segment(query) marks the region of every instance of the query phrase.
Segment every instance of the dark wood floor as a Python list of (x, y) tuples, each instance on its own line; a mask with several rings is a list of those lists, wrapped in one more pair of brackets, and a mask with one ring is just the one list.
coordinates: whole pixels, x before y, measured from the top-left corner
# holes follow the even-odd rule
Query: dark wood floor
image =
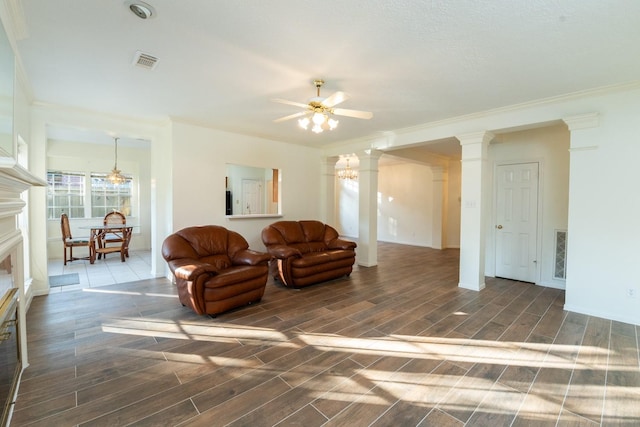
[(269, 281), (263, 302), (210, 319), (196, 315), (180, 305), (174, 289), (167, 280), (149, 280), (36, 297), (27, 316), (30, 365), (23, 376), (11, 426), (286, 426), (467, 426), (640, 425), (639, 327), (563, 311), (564, 291), (504, 280), (488, 279), (486, 290), (475, 292), (458, 288), (458, 251), (380, 244), (378, 267), (356, 269), (350, 277), (298, 290), (286, 289)]

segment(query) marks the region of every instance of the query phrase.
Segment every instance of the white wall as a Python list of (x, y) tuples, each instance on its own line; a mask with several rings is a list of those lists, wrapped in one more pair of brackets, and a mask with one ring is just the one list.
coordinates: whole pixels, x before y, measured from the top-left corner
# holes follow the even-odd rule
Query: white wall
[[(429, 166), (411, 162), (393, 161), (379, 165), (378, 180), (378, 241), (433, 247), (432, 217), (433, 195), (433, 172)], [(342, 235), (358, 238), (358, 181), (337, 180), (337, 229)], [(447, 247), (459, 248), (460, 208), (460, 163), (451, 161), (448, 175), (448, 214), (446, 228), (447, 239), (446, 243)]]
[[(148, 148), (143, 149), (127, 147), (119, 143), (118, 152), (118, 167), (126, 174), (132, 174), (134, 181), (134, 191), (138, 200), (138, 204), (132, 207), (132, 215), (128, 216), (127, 223), (135, 226), (134, 233), (130, 246), (131, 250), (149, 250), (151, 246), (150, 225), (151, 221), (150, 202), (150, 152)], [(108, 145), (63, 141), (49, 140), (47, 146), (47, 169), (54, 170), (85, 173), (88, 177), (93, 172), (108, 172), (113, 168), (114, 160), (114, 145)], [(63, 253), (59, 218), (47, 219), (47, 231), (48, 255), (49, 259), (62, 259)], [(88, 236), (88, 230), (79, 228), (103, 223), (101, 218), (91, 218), (91, 212), (85, 212), (85, 219), (71, 219), (72, 235), (77, 236)]]
[(433, 175), (430, 167), (413, 163), (394, 163), (387, 165), (381, 165), (379, 169), (378, 192), (378, 240), (382, 241), (422, 246), (432, 246), (432, 216), (433, 194)]
[(336, 224), (333, 225), (340, 235), (352, 238), (356, 240), (358, 236), (359, 208), (359, 189), (357, 180), (336, 179), (336, 194), (335, 192), (336, 201), (335, 205), (336, 211)]
[[(313, 148), (223, 132), (187, 124), (173, 122), (173, 166), (172, 187), (178, 190), (173, 193), (173, 231), (190, 226), (211, 224), (220, 225), (238, 232), (246, 238), (252, 249), (264, 250), (261, 238), (262, 229), (273, 222), (281, 220), (320, 219), (320, 191), (321, 151)], [(281, 185), (282, 217), (271, 217), (231, 219), (225, 217), (225, 183), (226, 167), (227, 163), (257, 167), (280, 169)]]
[[(492, 173), (497, 166), (506, 164), (538, 162), (540, 179), (539, 194), (539, 223), (541, 227), (539, 231), (537, 284), (565, 289), (565, 281), (553, 278), (554, 260), (555, 230), (566, 230), (568, 217), (569, 179), (569, 132), (566, 125), (563, 123), (553, 126), (507, 133), (497, 135), (489, 147), (488, 152)], [(495, 208), (495, 201), (490, 201), (491, 213), (487, 230), (486, 274), (492, 277), (495, 273)], [(495, 193), (495, 182), (491, 185)]]
[[(640, 157), (640, 89), (593, 97), (590, 101), (599, 115), (599, 124), (595, 127), (571, 130), (570, 187), (567, 290), (565, 307), (570, 310), (640, 325), (640, 222), (637, 215), (640, 210), (640, 168), (638, 164)], [(635, 290), (635, 298), (628, 295), (629, 289)]]

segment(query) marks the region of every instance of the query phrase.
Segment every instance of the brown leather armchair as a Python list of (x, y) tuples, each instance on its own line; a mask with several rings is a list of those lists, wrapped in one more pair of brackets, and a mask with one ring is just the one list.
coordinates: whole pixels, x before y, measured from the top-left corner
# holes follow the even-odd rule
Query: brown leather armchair
[(268, 277), (270, 255), (248, 249), (248, 243), (240, 234), (220, 226), (209, 225), (184, 228), (167, 237), (162, 245), (162, 254), (175, 278), (180, 302), (189, 307), (199, 314), (215, 315), (244, 305), (260, 301), (263, 297)]
[(273, 276), (287, 286), (292, 287), (301, 287), (350, 275), (355, 261), (355, 250), (357, 246), (355, 242), (340, 239), (338, 233), (334, 228), (319, 221), (307, 220), (305, 221), (279, 221), (264, 228), (261, 235), (262, 240), (268, 251), (274, 258), (271, 268)]

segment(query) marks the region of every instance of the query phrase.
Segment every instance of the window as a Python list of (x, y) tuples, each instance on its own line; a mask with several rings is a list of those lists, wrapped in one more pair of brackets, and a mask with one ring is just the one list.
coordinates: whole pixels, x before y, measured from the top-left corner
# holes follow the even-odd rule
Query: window
[(118, 185), (112, 184), (107, 178), (107, 174), (91, 173), (91, 217), (103, 217), (108, 213), (116, 210), (122, 213), (126, 216), (131, 216), (132, 194), (132, 177), (125, 174), (126, 179), (125, 183)]
[(85, 214), (84, 200), (85, 198), (85, 175), (81, 173), (76, 173), (53, 171), (47, 173), (48, 191), (48, 219), (54, 219), (59, 218), (62, 213), (66, 213), (69, 218), (84, 218)]
[(119, 211), (128, 217), (132, 215), (132, 208), (134, 204), (133, 177), (125, 174), (126, 180), (125, 184), (115, 185), (108, 181), (106, 173), (89, 173), (48, 171), (47, 175), (48, 187), (48, 219), (59, 219), (62, 213), (66, 213), (69, 218), (103, 218), (106, 214), (115, 210)]

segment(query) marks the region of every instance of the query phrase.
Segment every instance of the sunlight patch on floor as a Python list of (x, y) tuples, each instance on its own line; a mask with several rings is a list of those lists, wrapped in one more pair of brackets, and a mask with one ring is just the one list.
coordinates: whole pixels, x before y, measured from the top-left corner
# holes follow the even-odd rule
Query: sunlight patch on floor
[(80, 290), (83, 292), (113, 294), (121, 295), (140, 296), (163, 297), (168, 298), (177, 299), (179, 295), (171, 294), (152, 293), (144, 292), (137, 292), (129, 291), (115, 290), (100, 288), (84, 288)]
[(262, 343), (274, 342), (278, 343), (290, 341), (288, 336), (273, 329), (261, 328), (253, 328), (244, 326), (238, 327), (231, 325), (204, 325), (181, 322), (150, 320), (142, 318), (111, 318), (103, 322), (102, 326), (103, 332), (149, 336), (190, 340), (230, 342), (237, 342), (241, 340), (250, 340)]
[[(606, 362), (601, 364), (578, 364), (572, 359), (577, 347), (573, 345), (543, 344), (516, 342), (506, 342), (468, 339), (433, 338), (410, 336), (396, 336), (373, 338), (355, 338), (321, 334), (302, 334), (297, 336), (307, 344), (328, 351), (343, 351), (352, 353), (413, 358), (429, 358), (462, 362), (574, 369), (606, 369)], [(609, 350), (591, 346), (582, 346), (580, 350), (581, 354), (585, 353), (593, 357), (607, 354)], [(620, 369), (633, 370), (624, 366)]]

